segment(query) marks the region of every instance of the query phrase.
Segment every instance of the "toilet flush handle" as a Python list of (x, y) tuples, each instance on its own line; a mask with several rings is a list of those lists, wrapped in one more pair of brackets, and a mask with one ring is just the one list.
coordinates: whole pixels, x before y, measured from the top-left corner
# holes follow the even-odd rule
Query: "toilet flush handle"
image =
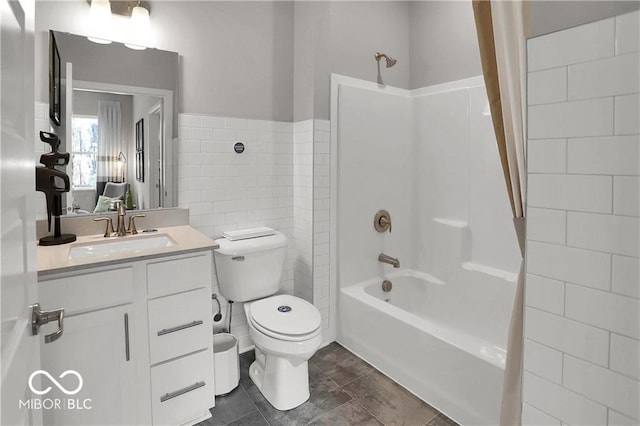
[(245, 260), (245, 256), (235, 256), (231, 258), (233, 261), (243, 261)]

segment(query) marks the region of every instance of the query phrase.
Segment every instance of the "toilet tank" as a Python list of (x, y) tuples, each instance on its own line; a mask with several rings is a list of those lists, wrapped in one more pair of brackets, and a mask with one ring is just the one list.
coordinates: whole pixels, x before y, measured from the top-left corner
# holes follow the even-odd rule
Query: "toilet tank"
[(236, 302), (242, 302), (254, 300), (275, 294), (279, 289), (286, 254), (287, 238), (277, 231), (272, 235), (232, 241), (226, 238), (221, 238), (214, 241), (221, 247), (214, 250), (215, 264), (219, 287), (223, 296), (229, 300)]

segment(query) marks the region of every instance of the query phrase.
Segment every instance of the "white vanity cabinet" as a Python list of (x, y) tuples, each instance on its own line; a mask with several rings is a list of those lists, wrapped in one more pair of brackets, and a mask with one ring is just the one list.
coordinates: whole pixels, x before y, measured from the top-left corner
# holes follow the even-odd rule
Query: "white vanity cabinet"
[[(78, 379), (72, 374), (59, 378), (67, 370), (77, 371), (83, 379), (82, 389), (75, 395), (66, 395), (46, 377), (41, 377), (41, 389), (51, 386), (52, 390), (41, 398), (59, 398), (67, 405), (69, 399), (74, 399), (73, 406), (79, 408), (43, 410), (44, 424), (53, 425), (107, 424), (112, 425), (173, 425), (194, 424), (210, 416), (208, 409), (214, 405), (211, 294), (213, 266), (212, 250), (145, 258), (115, 265), (104, 265), (61, 273), (50, 273), (39, 277), (40, 304), (44, 306), (65, 307), (64, 332), (60, 339), (49, 344), (41, 343), (41, 366), (66, 389), (73, 390), (78, 386)], [(42, 327), (42, 335), (53, 332), (57, 325), (49, 324)]]

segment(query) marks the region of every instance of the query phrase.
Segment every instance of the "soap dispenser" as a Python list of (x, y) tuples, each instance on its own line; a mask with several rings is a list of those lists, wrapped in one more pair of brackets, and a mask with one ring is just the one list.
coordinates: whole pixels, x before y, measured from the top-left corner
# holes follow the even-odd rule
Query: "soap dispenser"
[(66, 166), (69, 162), (70, 157), (69, 153), (64, 153), (58, 152), (60, 141), (57, 135), (47, 132), (40, 131), (40, 139), (51, 146), (52, 151), (41, 155), (40, 162), (44, 166), (36, 166), (36, 190), (45, 193), (46, 198), (48, 222), (48, 230), (51, 231), (51, 220), (53, 215), (54, 221), (54, 235), (45, 236), (39, 240), (39, 244), (43, 246), (59, 245), (72, 242), (76, 240), (76, 234), (61, 234), (60, 217), (62, 214), (62, 194), (70, 191), (70, 183), (69, 176), (64, 172), (55, 168), (55, 166)]

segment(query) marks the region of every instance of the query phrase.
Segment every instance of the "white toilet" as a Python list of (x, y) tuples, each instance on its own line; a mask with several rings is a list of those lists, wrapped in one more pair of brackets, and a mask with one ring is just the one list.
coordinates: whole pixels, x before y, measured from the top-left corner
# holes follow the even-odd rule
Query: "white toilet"
[(287, 410), (297, 407), (309, 398), (308, 360), (322, 344), (321, 317), (316, 307), (301, 298), (288, 295), (273, 295), (278, 291), (286, 254), (287, 240), (283, 234), (268, 228), (255, 229), (223, 233), (224, 238), (216, 240), (220, 247), (214, 251), (217, 276), (221, 294), (232, 302), (243, 302), (251, 337), (255, 345), (256, 360), (250, 367), (249, 373), (252, 380), (267, 400), (278, 410)]

